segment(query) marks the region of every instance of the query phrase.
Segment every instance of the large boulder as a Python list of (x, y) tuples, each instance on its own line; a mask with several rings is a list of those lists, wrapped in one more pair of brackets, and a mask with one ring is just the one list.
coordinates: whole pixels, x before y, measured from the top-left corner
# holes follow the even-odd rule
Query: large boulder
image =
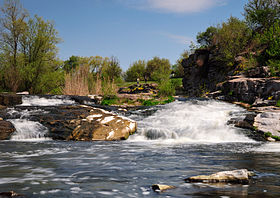
[(186, 179), (185, 178), (185, 182), (189, 182), (190, 183), (194, 182), (211, 183), (229, 183), (244, 184), (248, 184), (249, 182), (249, 176), (250, 178), (253, 174), (253, 173), (245, 169), (239, 169), (241, 170), (226, 171), (218, 172), (214, 174), (208, 175), (202, 175), (190, 177)]
[(79, 106), (61, 106), (54, 109), (44, 109), (49, 111), (49, 113), (40, 115), (39, 117), (39, 121), (50, 130), (47, 136), (53, 139), (64, 140), (87, 141), (95, 141), (100, 140), (107, 141), (120, 140), (124, 140), (128, 138), (132, 134), (136, 131), (136, 122), (127, 118), (123, 117), (117, 115), (101, 109), (83, 105)]
[(10, 139), (10, 138), (12, 134), (15, 130), (15, 128), (11, 122), (2, 120), (2, 118), (0, 118), (0, 140), (6, 140)]
[(22, 104), (22, 96), (20, 95), (15, 94), (11, 94), (1, 93), (0, 96), (0, 105), (7, 106), (12, 106), (20, 104)]

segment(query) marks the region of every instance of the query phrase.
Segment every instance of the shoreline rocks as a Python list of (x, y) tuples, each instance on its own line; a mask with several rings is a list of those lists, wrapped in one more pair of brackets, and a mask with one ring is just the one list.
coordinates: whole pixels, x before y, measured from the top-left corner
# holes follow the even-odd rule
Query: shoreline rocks
[(11, 136), (16, 129), (15, 128), (11, 122), (7, 121), (6, 121), (1, 118), (0, 121), (0, 140), (9, 140)]
[(22, 96), (20, 95), (14, 94), (4, 93), (0, 93), (0, 107), (1, 105), (4, 106), (12, 106), (20, 104), (22, 104)]

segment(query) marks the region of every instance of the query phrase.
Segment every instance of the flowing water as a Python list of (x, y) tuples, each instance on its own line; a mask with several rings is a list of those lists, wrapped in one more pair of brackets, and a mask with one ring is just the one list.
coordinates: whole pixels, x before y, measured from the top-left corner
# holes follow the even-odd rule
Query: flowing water
[[(280, 145), (275, 143), (256, 142), (245, 135), (249, 132), (226, 124), (231, 117), (242, 117), (246, 111), (234, 105), (210, 100), (192, 100), (188, 101), (177, 101), (167, 105), (148, 109), (141, 109), (126, 113), (130, 118), (138, 121), (138, 131), (127, 140), (119, 142), (76, 142), (54, 141), (44, 138), (47, 129), (39, 123), (29, 119), (30, 110), (20, 112), (14, 109), (10, 109), (11, 121), (16, 127), (17, 131), (10, 141), (0, 141), (0, 192), (13, 190), (29, 197), (125, 197), (257, 197), (279, 197), (280, 191)], [(185, 177), (203, 174), (210, 174), (218, 171), (238, 169), (248, 169), (257, 173), (248, 185), (224, 185), (188, 184), (183, 182)], [(40, 98), (25, 98), (25, 105), (55, 105), (74, 104), (74, 102), (55, 97), (56, 103), (52, 98), (40, 103)], [(179, 188), (161, 193), (153, 192), (150, 187), (156, 183), (173, 185)], [(37, 108), (38, 113), (46, 113)], [(17, 116), (12, 115), (21, 114), (19, 119)]]

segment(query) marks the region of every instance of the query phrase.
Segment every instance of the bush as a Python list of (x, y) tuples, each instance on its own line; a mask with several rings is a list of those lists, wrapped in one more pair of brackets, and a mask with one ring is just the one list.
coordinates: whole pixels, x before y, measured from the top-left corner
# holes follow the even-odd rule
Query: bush
[(171, 96), (175, 95), (175, 90), (174, 86), (172, 86), (171, 80), (166, 80), (168, 81), (162, 81), (160, 82), (158, 87), (159, 91), (159, 95), (164, 97), (167, 96)]

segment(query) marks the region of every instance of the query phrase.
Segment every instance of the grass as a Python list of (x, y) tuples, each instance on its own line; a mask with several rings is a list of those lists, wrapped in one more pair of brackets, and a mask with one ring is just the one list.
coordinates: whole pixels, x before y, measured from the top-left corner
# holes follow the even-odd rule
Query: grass
[(279, 107), (280, 107), (280, 101), (279, 99), (276, 103), (276, 106)]
[(265, 134), (264, 132), (264, 136), (267, 138), (270, 137), (276, 140), (276, 141), (280, 141), (280, 137), (278, 136), (272, 135), (272, 133), (270, 132), (266, 132)]

